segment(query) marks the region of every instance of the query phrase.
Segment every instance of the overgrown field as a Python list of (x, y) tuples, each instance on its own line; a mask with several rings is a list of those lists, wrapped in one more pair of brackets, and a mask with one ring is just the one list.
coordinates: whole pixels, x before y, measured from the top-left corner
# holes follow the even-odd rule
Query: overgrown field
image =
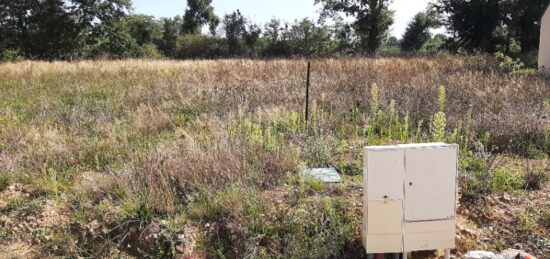
[[(360, 258), (364, 256), (361, 240), (362, 146), (410, 142), (444, 141), (461, 144), (458, 244), (457, 255), (473, 249), (492, 249), (521, 248), (541, 258), (548, 258), (550, 247), (550, 189), (548, 185), (550, 146), (550, 79), (542, 75), (507, 74), (493, 58), (439, 56), (430, 58), (334, 59), (312, 60), (311, 119), (306, 129), (304, 118), (306, 60), (134, 61), (96, 61), (72, 63), (21, 62), (0, 64), (0, 257), (82, 256), (86, 257), (147, 256), (153, 257), (288, 258)], [(303, 167), (334, 166), (344, 177), (344, 183), (330, 185), (302, 178)]]

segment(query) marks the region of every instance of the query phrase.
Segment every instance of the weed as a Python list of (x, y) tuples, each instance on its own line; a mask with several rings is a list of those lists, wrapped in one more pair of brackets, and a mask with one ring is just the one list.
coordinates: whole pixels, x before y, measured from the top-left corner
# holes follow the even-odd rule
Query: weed
[(5, 174), (0, 174), (0, 191), (2, 191), (4, 190), (10, 185), (11, 181), (11, 177), (9, 175)]
[(0, 209), (0, 213), (3, 214), (8, 214), (15, 211), (23, 210), (23, 209), (32, 211), (38, 209), (38, 205), (37, 205), (33, 202), (30, 200), (22, 198), (18, 198), (16, 199), (10, 200), (4, 207)]
[(543, 211), (540, 222), (543, 227), (550, 228), (550, 208), (547, 207), (547, 209)]
[(550, 172), (548, 168), (544, 168), (536, 170), (528, 163), (530, 162), (526, 162), (525, 173), (523, 176), (523, 188), (526, 190), (540, 190), (549, 182), (550, 178)]
[(323, 192), (325, 189), (326, 191), (327, 186), (324, 182), (316, 180), (311, 179), (307, 179), (305, 182), (306, 185), (311, 189), (317, 192)]
[(500, 168), (495, 170), (493, 174), (492, 181), (492, 190), (495, 192), (516, 192), (522, 189), (523, 181), (522, 177), (518, 174), (510, 171), (504, 168)]
[(522, 231), (528, 233), (532, 232), (536, 229), (538, 225), (536, 220), (533, 216), (526, 212), (521, 212), (515, 215), (515, 223), (517, 224), (517, 228)]

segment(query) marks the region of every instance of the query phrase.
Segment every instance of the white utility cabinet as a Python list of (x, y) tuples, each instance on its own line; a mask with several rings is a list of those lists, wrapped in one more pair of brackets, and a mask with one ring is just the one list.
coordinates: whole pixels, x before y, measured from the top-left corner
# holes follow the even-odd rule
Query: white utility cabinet
[(364, 216), (363, 241), (367, 253), (400, 253), (427, 250), (455, 248), (456, 185), (458, 154), (458, 145), (441, 143), (431, 143), (427, 144), (416, 144), (366, 147), (364, 157)]

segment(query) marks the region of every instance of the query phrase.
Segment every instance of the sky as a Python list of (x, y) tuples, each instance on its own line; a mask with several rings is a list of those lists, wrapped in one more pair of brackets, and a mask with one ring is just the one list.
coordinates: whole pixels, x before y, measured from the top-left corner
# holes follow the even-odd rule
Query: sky
[[(221, 16), (239, 9), (244, 16), (252, 20), (256, 23), (264, 24), (273, 18), (278, 18), (284, 21), (290, 22), (307, 17), (314, 19), (318, 17), (320, 6), (314, 6), (314, 0), (217, 0), (213, 0), (213, 4), (216, 14)], [(186, 0), (133, 0), (135, 12), (150, 15), (157, 17), (171, 17), (177, 15), (183, 15), (186, 5)], [(395, 21), (390, 32), (393, 36), (400, 38), (404, 32), (408, 23), (415, 14), (425, 9), (431, 0), (394, 0), (390, 8), (395, 10)]]

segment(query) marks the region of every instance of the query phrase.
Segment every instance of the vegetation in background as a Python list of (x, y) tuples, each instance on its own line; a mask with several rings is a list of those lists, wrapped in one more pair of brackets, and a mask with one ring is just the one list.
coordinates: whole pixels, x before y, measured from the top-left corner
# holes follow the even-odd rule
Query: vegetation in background
[[(187, 1), (187, 7), (181, 14), (171, 18), (156, 18), (131, 12), (132, 2), (128, 0), (89, 1), (33, 0), (24, 2), (3, 0), (0, 4), (0, 61), (16, 61), (24, 59), (69, 60), (81, 59), (170, 58), (183, 59), (241, 57), (316, 57), (362, 55), (394, 56), (409, 53), (433, 54), (443, 52), (494, 53), (499, 52), (522, 60), (528, 68), (537, 65), (535, 51), (538, 46), (540, 25), (538, 21), (548, 0), (501, 0), (477, 1), (440, 0), (414, 17), (401, 40), (389, 35), (394, 13), (388, 0), (316, 0), (315, 4), (323, 8), (319, 19), (298, 19), (290, 23), (284, 23), (276, 19), (262, 25), (244, 17), (239, 10), (217, 16), (210, 0), (197, 0)], [(446, 28), (451, 35), (433, 35), (429, 29), (442, 27)]]
[[(538, 198), (548, 190), (549, 129), (542, 118), (548, 113), (548, 78), (533, 74), (511, 74), (501, 69), (495, 59), (480, 56), (462, 57), (441, 55), (429, 58), (321, 59), (313, 61), (310, 120), (306, 129), (303, 113), (305, 60), (147, 61), (25, 62), (0, 64), (0, 221), (0, 258), (4, 251), (13, 252), (5, 246), (27, 241), (31, 255), (68, 257), (165, 256), (181, 255), (215, 257), (299, 257), (316, 258), (326, 256), (355, 258), (364, 253), (361, 243), (362, 148), (367, 145), (442, 141), (460, 144), (460, 205), (472, 210), (481, 207), (468, 202), (479, 202), (492, 195), (511, 195), (514, 199), (526, 194)], [(515, 236), (503, 235), (498, 246), (520, 243), (541, 255), (527, 236), (547, 241), (546, 214), (527, 211), (518, 212), (517, 224), (503, 224), (519, 228)], [(311, 166), (335, 167), (345, 179), (341, 184), (324, 184), (302, 177), (302, 169)]]
[(415, 15), (412, 21), (408, 25), (402, 40), (401, 43), (401, 50), (409, 52), (415, 52), (420, 50), (431, 38), (430, 29), (438, 27), (438, 18), (436, 12), (432, 10), (426, 12), (421, 12)]

